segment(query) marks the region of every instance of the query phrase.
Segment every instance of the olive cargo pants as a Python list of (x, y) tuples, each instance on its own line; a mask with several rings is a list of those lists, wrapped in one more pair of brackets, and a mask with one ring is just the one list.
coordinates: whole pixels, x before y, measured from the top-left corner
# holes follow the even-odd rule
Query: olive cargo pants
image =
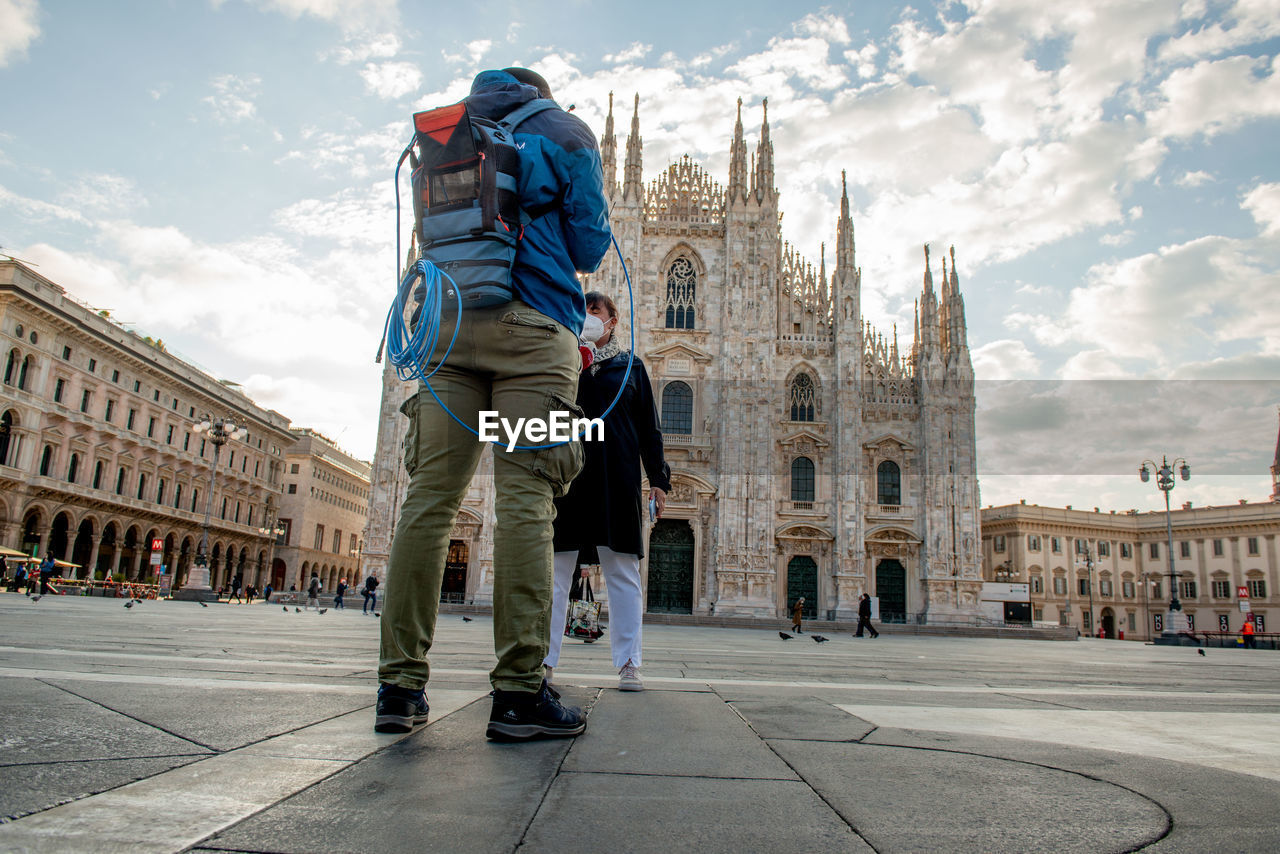
[[(433, 641), (450, 531), (483, 452), (490, 448), (452, 419), (424, 387), (400, 408), (410, 418), (403, 451), (409, 481), (391, 548), (381, 622), (379, 681), (417, 690), (429, 680), (427, 654)], [(491, 685), (502, 690), (536, 691), (540, 687), (550, 636), (549, 617), (553, 586), (552, 524), (555, 514), (552, 498), (562, 496), (583, 466), (583, 453), (578, 441), (536, 451), (506, 450), (503, 431), (503, 446), (493, 446), (495, 503), (493, 625), (497, 663), (491, 673)], [(447, 361), (430, 380), (435, 392), (454, 414), (475, 429), (480, 410), (495, 410), (514, 425), (516, 418), (548, 419), (552, 410), (568, 411), (571, 419), (583, 416), (575, 402), (580, 362), (576, 337), (552, 319), (517, 300), (500, 306), (463, 311), (456, 341)], [(432, 364), (447, 350), (455, 322), (445, 318)], [(550, 444), (521, 437), (520, 445)]]

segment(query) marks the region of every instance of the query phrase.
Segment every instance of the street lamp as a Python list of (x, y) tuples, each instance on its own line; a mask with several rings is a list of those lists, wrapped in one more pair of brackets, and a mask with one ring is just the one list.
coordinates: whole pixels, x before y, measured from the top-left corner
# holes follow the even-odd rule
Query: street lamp
[(210, 579), (207, 547), (212, 507), (216, 485), (217, 470), (221, 447), (232, 439), (243, 439), (248, 433), (247, 429), (236, 424), (233, 418), (229, 416), (214, 419), (207, 415), (202, 420), (194, 425), (192, 431), (198, 434), (204, 433), (214, 446), (214, 460), (210, 470), (207, 500), (201, 540), (194, 566), (188, 574), (188, 580), (184, 588), (205, 591), (210, 590)]
[(1171, 519), (1170, 494), (1175, 484), (1174, 473), (1176, 469), (1183, 482), (1190, 479), (1189, 465), (1185, 459), (1179, 458), (1170, 463), (1163, 455), (1161, 463), (1158, 467), (1152, 460), (1145, 460), (1140, 468), (1140, 478), (1143, 483), (1149, 482), (1152, 471), (1156, 473), (1156, 485), (1163, 492), (1166, 505), (1166, 518), (1169, 584), (1170, 588), (1170, 603), (1161, 638), (1162, 642), (1176, 644), (1178, 635), (1187, 632), (1189, 628), (1186, 617), (1182, 612), (1182, 606), (1178, 597), (1177, 578), (1174, 561)]
[(1097, 634), (1097, 627), (1095, 621), (1092, 575), (1094, 565), (1088, 541), (1082, 541), (1083, 545), (1078, 554), (1076, 563), (1077, 569), (1082, 561), (1087, 568), (1087, 582), (1089, 598), (1089, 630), (1095, 637)]
[(269, 538), (269, 550), (266, 570), (267, 574), (267, 584), (271, 584), (274, 578), (273, 573), (274, 551), (280, 537), (284, 535), (287, 529), (282, 520), (272, 520), (271, 516), (267, 516), (264, 527), (257, 528), (261, 536)]

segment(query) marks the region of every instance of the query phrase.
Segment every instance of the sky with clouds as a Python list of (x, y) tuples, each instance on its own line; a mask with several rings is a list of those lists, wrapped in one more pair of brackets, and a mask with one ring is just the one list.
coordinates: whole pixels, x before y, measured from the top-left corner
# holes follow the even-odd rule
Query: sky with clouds
[(1161, 496), (1136, 477), (1139, 461), (1165, 453), (1190, 459), (1194, 478), (1176, 489), (1174, 502), (1225, 503), (1268, 496), (1280, 388), (1280, 0), (1130, 0), (1049, 5), (1038, 0), (945, 0), (935, 3), (726, 3), (490, 2), (483, 16), (410, 0), (137, 0), (108, 4), (47, 0), (0, 0), (0, 83), (6, 120), (0, 132), (0, 251), (28, 261), (78, 298), (155, 337), (216, 376), (240, 382), (254, 399), (370, 458), (374, 448), (381, 370), (372, 362), (395, 281), (393, 168), (414, 111), (458, 100), (478, 70), (515, 64), (532, 66), (600, 133), (610, 90), (627, 106), (639, 94), (646, 180), (686, 153), (724, 184), (737, 98), (752, 147), (767, 96), (785, 238), (816, 263), (821, 241), (833, 242), (842, 170), (848, 173), (867, 318), (881, 330), (910, 330), (922, 272), (921, 244), (955, 245), (978, 387), (982, 501), (1155, 509)]

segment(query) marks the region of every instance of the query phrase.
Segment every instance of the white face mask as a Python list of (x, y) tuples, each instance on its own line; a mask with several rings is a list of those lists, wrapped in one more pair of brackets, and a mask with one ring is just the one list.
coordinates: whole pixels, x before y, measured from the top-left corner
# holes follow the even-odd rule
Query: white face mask
[(587, 314), (585, 318), (583, 329), (579, 337), (584, 343), (593, 344), (605, 335), (606, 330), (603, 322), (598, 316), (591, 314)]

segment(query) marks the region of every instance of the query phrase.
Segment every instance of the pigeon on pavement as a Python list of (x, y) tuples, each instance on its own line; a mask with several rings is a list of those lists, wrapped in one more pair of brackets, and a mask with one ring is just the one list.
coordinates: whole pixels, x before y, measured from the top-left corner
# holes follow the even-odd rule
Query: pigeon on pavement
[(381, 617), (381, 613), (375, 611), (374, 614), (375, 617), (379, 618)]
[(472, 620), (473, 619), (465, 616), (463, 617), (462, 618), (463, 622), (471, 622)]
[(123, 606), (127, 609), (131, 608), (134, 606), (134, 602), (132, 600), (128, 602)]
[(811, 635), (811, 637), (816, 643), (820, 643), (827, 642), (829, 638), (819, 635)]
[(283, 606), (282, 609), (286, 614), (288, 611), (288, 610), (287, 606)]
[(792, 639), (794, 636), (785, 632), (779, 631), (778, 634), (781, 639), (786, 640)]
[(303, 610), (301, 608), (297, 607), (295, 607), (295, 612), (299, 613)]
[(30, 602), (38, 602), (42, 598), (43, 594), (38, 594), (31, 597)]
[(202, 601), (199, 603), (201, 607), (203, 607), (207, 608), (208, 606), (208, 604)]
[(1199, 649), (1196, 651), (1200, 654), (1199, 655), (1203, 657), (1207, 655), (1206, 654), (1203, 649)]
[(318, 614), (322, 614), (326, 613), (328, 609), (326, 608), (322, 608), (324, 609), (319, 609)]

